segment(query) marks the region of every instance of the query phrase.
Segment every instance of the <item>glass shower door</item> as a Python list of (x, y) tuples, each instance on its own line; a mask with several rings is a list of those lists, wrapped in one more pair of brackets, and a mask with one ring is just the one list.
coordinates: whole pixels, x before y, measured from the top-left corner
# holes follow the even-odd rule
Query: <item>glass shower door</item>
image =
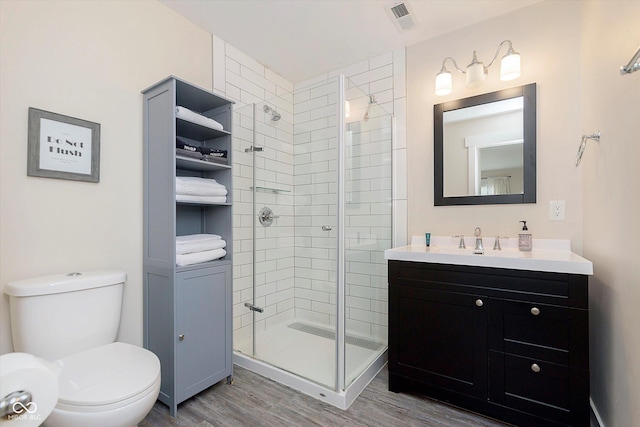
[(293, 181), (294, 174), (293, 155), (293, 119), (292, 94), (288, 93), (256, 104), (255, 127), (255, 177), (253, 190), (254, 202), (253, 214), (254, 240), (254, 257), (255, 305), (259, 311), (255, 311), (255, 358), (283, 369), (287, 369), (287, 356), (290, 352), (287, 326), (295, 316), (294, 236)]
[[(337, 110), (337, 80), (333, 79), (267, 100), (263, 105), (257, 104), (255, 120), (255, 145), (263, 150), (255, 153), (255, 276), (255, 302), (264, 312), (255, 314), (255, 358), (331, 389), (335, 389), (337, 380), (336, 322), (337, 168), (337, 137), (338, 133)], [(271, 218), (268, 224), (259, 220), (266, 216)]]
[(340, 127), (338, 118), (339, 82), (337, 77), (296, 90), (294, 98), (295, 102), (296, 122), (294, 127), (295, 205), (295, 321), (291, 326), (295, 328), (297, 360), (296, 372), (307, 379), (333, 390), (337, 390), (337, 338), (338, 313), (337, 306), (338, 294), (337, 289), (338, 203), (338, 148)]

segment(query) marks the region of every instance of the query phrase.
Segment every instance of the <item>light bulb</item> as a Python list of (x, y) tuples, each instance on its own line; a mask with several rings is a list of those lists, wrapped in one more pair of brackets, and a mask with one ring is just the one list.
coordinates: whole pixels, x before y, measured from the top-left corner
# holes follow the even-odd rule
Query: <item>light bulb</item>
[[(466, 82), (467, 82), (466, 86), (470, 88), (476, 87), (480, 85), (484, 81), (485, 77), (485, 68), (482, 62), (474, 62), (468, 66), (466, 72)], [(475, 51), (474, 54), (475, 57)]]
[(448, 94), (452, 92), (452, 76), (450, 72), (443, 70), (436, 76), (435, 93), (438, 96), (443, 96)]
[(500, 79), (503, 81), (507, 81), (515, 79), (520, 76), (520, 56), (518, 53), (511, 51), (501, 59), (501, 75)]

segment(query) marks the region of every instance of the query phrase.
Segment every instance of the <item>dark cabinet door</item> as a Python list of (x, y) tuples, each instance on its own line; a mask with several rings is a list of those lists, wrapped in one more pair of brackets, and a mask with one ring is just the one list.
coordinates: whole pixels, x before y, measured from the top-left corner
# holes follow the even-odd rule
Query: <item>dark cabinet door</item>
[(431, 386), (470, 396), (482, 398), (487, 396), (487, 310), (488, 298), (478, 295), (414, 287), (394, 285), (390, 287), (389, 352), (389, 369), (391, 373)]

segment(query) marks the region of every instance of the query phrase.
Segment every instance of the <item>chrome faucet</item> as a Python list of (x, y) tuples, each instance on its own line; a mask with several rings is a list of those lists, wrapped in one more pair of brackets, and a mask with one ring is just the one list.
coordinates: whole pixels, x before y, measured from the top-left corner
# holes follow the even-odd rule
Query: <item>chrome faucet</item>
[(510, 237), (506, 236), (495, 236), (495, 238), (493, 250), (502, 250), (501, 247), (500, 240), (503, 239), (507, 239)]
[(493, 250), (501, 250), (500, 241), (500, 236), (496, 236), (495, 238)]
[(474, 236), (475, 234), (476, 240), (475, 247), (473, 251), (473, 254), (480, 254), (480, 255), (484, 254), (484, 249), (481, 235), (481, 231), (480, 227), (476, 227), (474, 231)]
[(459, 244), (458, 248), (461, 249), (466, 249), (464, 238), (464, 235), (455, 235), (451, 237), (454, 238), (459, 238)]

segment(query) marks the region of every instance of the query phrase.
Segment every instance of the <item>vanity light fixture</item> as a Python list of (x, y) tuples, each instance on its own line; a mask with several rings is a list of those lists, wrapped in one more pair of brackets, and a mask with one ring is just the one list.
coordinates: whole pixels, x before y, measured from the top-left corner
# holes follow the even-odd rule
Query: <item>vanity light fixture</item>
[(450, 60), (456, 69), (461, 73), (466, 74), (466, 87), (477, 87), (483, 82), (487, 74), (488, 70), (497, 58), (503, 45), (508, 44), (508, 49), (506, 54), (501, 60), (501, 68), (500, 79), (504, 81), (513, 80), (520, 76), (520, 54), (514, 51), (510, 40), (505, 40), (500, 43), (494, 56), (490, 63), (486, 67), (482, 62), (478, 61), (476, 52), (474, 49), (472, 61), (465, 70), (461, 69), (453, 58), (449, 57), (445, 58), (442, 63), (442, 68), (436, 77), (435, 92), (436, 96), (442, 96), (451, 93), (452, 89), (452, 76), (445, 66), (446, 61)]

